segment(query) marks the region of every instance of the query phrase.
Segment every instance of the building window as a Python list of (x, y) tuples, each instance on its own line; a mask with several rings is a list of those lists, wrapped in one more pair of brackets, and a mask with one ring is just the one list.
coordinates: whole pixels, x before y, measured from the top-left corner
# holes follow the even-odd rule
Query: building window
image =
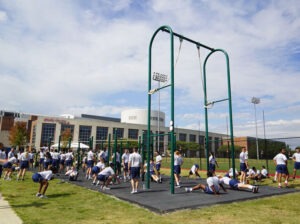
[(107, 140), (108, 132), (108, 127), (97, 127), (96, 132), (96, 141)]
[(79, 141), (83, 143), (88, 145), (90, 140), (92, 127), (90, 126), (81, 126), (80, 124), (79, 129)]
[(49, 143), (49, 138), (52, 138), (52, 142), (53, 141), (55, 134), (55, 132), (56, 124), (47, 123), (43, 123), (42, 126), (41, 142), (41, 146), (47, 146)]
[(138, 129), (128, 129), (128, 139), (138, 139)]
[(186, 139), (187, 135), (183, 133), (179, 133), (179, 141), (183, 141), (186, 142)]
[(115, 138), (115, 129), (116, 131), (116, 135), (118, 139), (121, 138), (123, 138), (124, 132), (124, 128), (113, 128), (114, 132), (113, 130), (113, 138)]
[(205, 140), (204, 142), (205, 138), (205, 137), (201, 135), (199, 135), (199, 143), (200, 145), (204, 145), (205, 144)]
[(34, 146), (35, 145), (36, 139), (36, 125), (34, 125), (32, 129), (32, 133), (31, 142)]
[(189, 137), (189, 142), (196, 142), (196, 135), (190, 134)]
[(65, 130), (70, 129), (72, 137), (73, 135), (74, 137), (74, 125), (62, 124), (61, 127), (61, 132), (62, 134)]

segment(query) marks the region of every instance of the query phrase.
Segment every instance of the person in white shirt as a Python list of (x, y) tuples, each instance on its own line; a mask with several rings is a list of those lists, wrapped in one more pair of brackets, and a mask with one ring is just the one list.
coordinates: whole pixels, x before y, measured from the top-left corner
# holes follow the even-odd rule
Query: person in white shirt
[(9, 159), (16, 156), (15, 155), (14, 152), (15, 154), (14, 149), (15, 148), (11, 148), (11, 149), (8, 154), (8, 159)]
[(275, 166), (276, 164), (277, 179), (278, 183), (278, 187), (280, 188), (282, 187), (281, 183), (282, 175), (285, 175), (286, 178), (285, 181), (286, 188), (288, 185), (288, 175), (287, 162), (287, 158), (285, 154), (286, 153), (286, 149), (283, 148), (273, 159)]
[(128, 181), (126, 180), (129, 179), (128, 173), (129, 169), (128, 171), (128, 166), (129, 158), (130, 154), (128, 149), (125, 149), (123, 154), (122, 157), (123, 173), (124, 178), (124, 182)]
[(42, 171), (44, 166), (45, 155), (44, 148), (41, 148), (39, 154), (39, 171)]
[(32, 180), (40, 184), (38, 192), (36, 195), (36, 197), (43, 198), (47, 198), (47, 196), (45, 194), (47, 190), (49, 183), (47, 182), (54, 178), (53, 174), (56, 173), (57, 169), (53, 167), (50, 167), (50, 170), (34, 173), (32, 176)]
[(105, 167), (105, 163), (103, 158), (101, 156), (100, 159), (98, 163), (97, 162), (96, 166), (93, 167), (91, 171), (93, 180), (92, 184), (95, 185), (96, 183), (97, 176), (99, 172), (103, 170)]
[(26, 150), (22, 153), (21, 153), (19, 158), (20, 162), (20, 168), (19, 172), (17, 176), (17, 181), (21, 178), (22, 181), (24, 181), (24, 178), (26, 171), (29, 167), (29, 155), (27, 150), (29, 149), (24, 149)]
[(92, 167), (94, 166), (94, 156), (95, 156), (91, 148), (87, 154), (87, 168), (86, 175), (86, 179), (92, 179), (91, 174)]
[(183, 163), (183, 159), (181, 155), (180, 151), (176, 150), (178, 151), (175, 151), (174, 160), (174, 174), (176, 185), (175, 187), (178, 188), (182, 187), (180, 185), (180, 178), (181, 170), (181, 166)]
[(248, 155), (246, 147), (242, 147), (242, 150), (240, 154), (240, 168), (241, 176), (240, 178), (242, 183), (245, 184), (246, 180), (246, 174), (249, 167), (248, 160)]
[(160, 170), (161, 169), (162, 157), (158, 151), (156, 151), (155, 154), (155, 166), (157, 173), (156, 173), (159, 179), (159, 182), (162, 182)]
[(219, 167), (219, 166), (215, 157), (214, 153), (212, 152), (210, 152), (209, 161), (209, 170), (213, 171), (213, 173), (215, 173), (216, 167), (216, 166)]
[(208, 194), (220, 195), (220, 187), (222, 188), (225, 193), (226, 191), (226, 190), (222, 184), (218, 177), (214, 176), (213, 172), (212, 171), (208, 171), (207, 173), (207, 177), (208, 177), (206, 181), (207, 183), (206, 185), (200, 184), (197, 185), (191, 188), (185, 188), (186, 193), (187, 192), (191, 192), (199, 189)]
[(264, 178), (269, 178), (269, 174), (267, 170), (263, 164), (261, 172), (261, 177)]
[(296, 171), (300, 169), (300, 148), (296, 148), (296, 152), (293, 154), (292, 158), (294, 162), (293, 177), (294, 180), (296, 176)]
[(139, 153), (138, 153), (136, 148), (133, 148), (133, 152), (131, 155), (130, 153), (128, 167), (129, 169), (131, 180), (132, 191), (130, 192), (133, 194), (137, 193), (138, 189), (140, 174), (142, 167), (142, 158)]
[(66, 155), (64, 151), (62, 153), (61, 151), (60, 158), (60, 165), (59, 172), (63, 172), (64, 170), (65, 165)]
[(73, 165), (73, 161), (74, 157), (73, 154), (72, 149), (69, 149), (69, 152), (66, 153), (66, 159), (65, 164), (66, 162), (66, 170), (68, 171)]
[(97, 177), (98, 181), (101, 181), (102, 183), (102, 185), (100, 187), (101, 189), (106, 190), (110, 190), (110, 187), (109, 189), (108, 184), (112, 181), (113, 177), (114, 179), (115, 177), (120, 185), (120, 181), (117, 177), (112, 167), (115, 165), (112, 162), (111, 164), (110, 162), (109, 167), (104, 168), (98, 175)]
[(9, 180), (10, 182), (11, 178), (11, 175), (12, 173), (15, 169), (14, 163), (15, 165), (17, 162), (17, 160), (15, 156), (10, 158), (6, 161), (7, 160), (3, 160), (1, 161), (5, 164), (3, 164), (3, 167), (5, 171), (4, 176), (4, 180)]
[(76, 181), (79, 174), (75, 167), (74, 166), (64, 174), (66, 175), (64, 176), (69, 176), (69, 180), (72, 181)]
[(220, 178), (221, 185), (222, 184), (224, 184), (230, 186), (230, 188), (234, 190), (247, 189), (251, 190), (254, 193), (258, 193), (259, 187), (257, 186), (252, 185), (248, 184), (244, 184), (239, 181), (236, 179), (231, 179), (227, 173), (225, 176)]
[(198, 164), (194, 164), (191, 168), (189, 172), (188, 178), (190, 178), (191, 175), (195, 175), (196, 177), (200, 179), (201, 177), (199, 173), (198, 174), (199, 169), (199, 165)]

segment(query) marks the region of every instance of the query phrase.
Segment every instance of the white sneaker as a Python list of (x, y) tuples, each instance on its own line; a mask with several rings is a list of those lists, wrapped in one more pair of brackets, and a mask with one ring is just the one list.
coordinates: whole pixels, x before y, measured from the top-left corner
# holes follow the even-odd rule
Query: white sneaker
[(134, 190), (133, 190), (129, 193), (134, 194), (137, 192)]
[(176, 185), (175, 188), (180, 188), (181, 186), (180, 185)]
[(45, 195), (41, 195), (38, 197), (42, 199), (45, 198), (43, 199), (49, 198)]
[(43, 194), (38, 193), (37, 192), (36, 197), (39, 197)]
[(110, 190), (111, 188), (104, 186), (103, 185), (103, 190)]
[(187, 192), (191, 192), (191, 188), (185, 188), (186, 193)]

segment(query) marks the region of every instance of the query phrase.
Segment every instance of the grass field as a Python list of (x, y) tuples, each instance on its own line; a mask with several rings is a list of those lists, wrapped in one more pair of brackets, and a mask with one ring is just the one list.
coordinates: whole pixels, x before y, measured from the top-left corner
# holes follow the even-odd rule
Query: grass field
[[(228, 204), (217, 205), (205, 208), (190, 210), (184, 210), (162, 215), (157, 214), (132, 204), (101, 193), (85, 189), (81, 187), (67, 183), (61, 183), (56, 179), (51, 181), (47, 193), (49, 199), (40, 199), (35, 196), (38, 186), (38, 184), (32, 182), (29, 172), (25, 181), (21, 182), (1, 180), (0, 187), (0, 191), (5, 198), (24, 222), (29, 224), (72, 223), (155, 223), (238, 223), (250, 222), (248, 223), (300, 223), (299, 210), (300, 193), (296, 193), (285, 195)], [(292, 182), (292, 187), (300, 187), (300, 179)], [(267, 185), (272, 185), (272, 180), (267, 180), (262, 184)], [(185, 170), (183, 175), (187, 175), (187, 170)], [(163, 169), (168, 174), (169, 170)]]

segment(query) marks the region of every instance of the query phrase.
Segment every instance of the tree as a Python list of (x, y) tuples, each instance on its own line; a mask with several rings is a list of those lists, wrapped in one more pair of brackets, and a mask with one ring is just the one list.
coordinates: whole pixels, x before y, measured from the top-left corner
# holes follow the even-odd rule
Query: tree
[(14, 126), (11, 129), (9, 133), (9, 140), (11, 145), (15, 146), (24, 147), (28, 142), (28, 136), (29, 138), (27, 127), (25, 126), (27, 126), (26, 122), (16, 122)]
[(69, 140), (72, 139), (72, 133), (70, 128), (68, 128), (64, 130), (61, 134), (61, 143), (62, 147), (60, 147), (64, 149), (68, 148)]

